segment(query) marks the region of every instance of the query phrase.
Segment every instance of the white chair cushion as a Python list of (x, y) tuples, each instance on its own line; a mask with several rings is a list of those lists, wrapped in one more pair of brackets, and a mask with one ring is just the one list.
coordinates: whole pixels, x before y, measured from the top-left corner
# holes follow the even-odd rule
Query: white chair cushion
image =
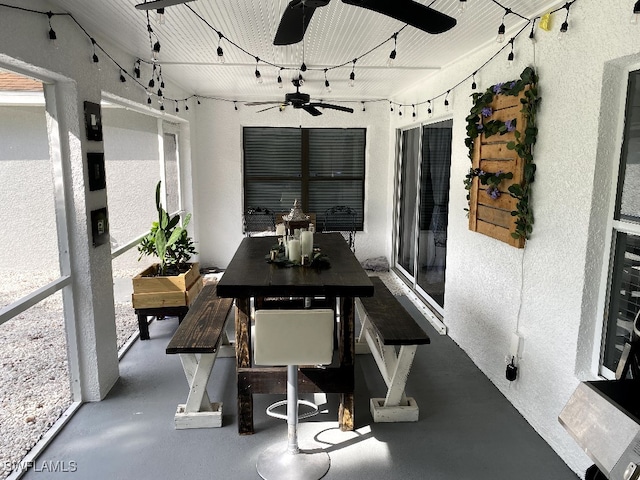
[(333, 351), (334, 312), (330, 309), (306, 309), (304, 310), (256, 310), (255, 315), (255, 344), (254, 359), (256, 364), (276, 366), (285, 365), (312, 365), (331, 364)]

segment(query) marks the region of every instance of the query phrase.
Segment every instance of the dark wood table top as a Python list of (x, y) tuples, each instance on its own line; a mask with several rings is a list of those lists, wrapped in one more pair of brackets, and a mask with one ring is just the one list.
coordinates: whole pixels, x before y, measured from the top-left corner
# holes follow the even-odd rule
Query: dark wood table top
[(285, 267), (268, 263), (265, 259), (273, 245), (277, 244), (277, 237), (250, 237), (243, 239), (228, 267), (217, 285), (217, 295), (222, 297), (244, 298), (249, 297), (312, 296), (367, 297), (374, 294), (373, 284), (340, 233), (319, 234), (315, 233), (314, 243), (328, 258), (331, 268), (319, 270), (314, 268), (297, 266)]

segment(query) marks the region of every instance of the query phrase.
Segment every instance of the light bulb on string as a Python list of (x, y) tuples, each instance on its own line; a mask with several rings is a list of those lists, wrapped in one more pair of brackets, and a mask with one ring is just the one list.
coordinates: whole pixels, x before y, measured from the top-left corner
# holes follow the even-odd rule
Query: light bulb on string
[(365, 102), (364, 101), (360, 102), (362, 103), (362, 111), (365, 112), (366, 110), (365, 106)]
[(96, 42), (94, 38), (91, 38), (92, 48), (93, 53), (92, 58), (93, 63), (95, 64), (99, 63), (99, 59), (96, 52)]
[(565, 37), (569, 27), (568, 21), (570, 9), (572, 2), (568, 3), (566, 3), (564, 7), (566, 10), (566, 15), (565, 20), (562, 24), (558, 33), (558, 40), (562, 40)]
[(152, 61), (156, 63), (159, 59), (159, 57), (161, 46), (159, 41), (156, 41), (153, 46), (152, 49)]
[(178, 102), (177, 100), (174, 100), (175, 104), (175, 112), (178, 113), (179, 113), (179, 109)]
[(161, 98), (163, 97), (163, 93), (161, 89), (158, 89), (157, 94), (158, 97)]
[(399, 105), (398, 112), (399, 117), (402, 117), (403, 113), (402, 110), (403, 106), (401, 105)]
[(459, 0), (459, 4), (458, 11), (461, 15), (463, 13), (466, 11), (467, 1), (468, 0)]
[(387, 61), (387, 65), (388, 67), (392, 67), (394, 66), (397, 54), (397, 37), (398, 33), (397, 32), (393, 35), (394, 43), (394, 47), (392, 51), (390, 53), (389, 57)]
[(164, 25), (166, 21), (165, 16), (165, 9), (163, 8), (158, 8), (156, 11), (156, 22), (160, 25)]
[(506, 17), (512, 11), (508, 8), (505, 8), (505, 11), (502, 18), (502, 21), (498, 29), (498, 33), (496, 39), (497, 43), (503, 43), (505, 38), (506, 27), (504, 22)]
[(307, 71), (307, 67), (305, 62), (303, 62), (300, 68), (301, 72), (305, 72)]
[(255, 75), (256, 81), (258, 84), (262, 84), (263, 82), (263, 80), (260, 72), (258, 69), (258, 65), (260, 60), (259, 57), (255, 57), (256, 59), (256, 68), (254, 73)]
[(136, 78), (139, 79), (141, 76), (141, 72), (140, 65), (141, 67), (140, 59), (138, 59), (134, 64), (134, 73)]
[(507, 58), (507, 68), (511, 68), (513, 66), (514, 60), (514, 53), (513, 46), (514, 40), (513, 37), (510, 41), (511, 50)]
[(390, 106), (390, 112), (394, 113), (392, 112), (394, 112), (393, 103), (391, 102), (389, 102)]
[(57, 43), (57, 37), (56, 33), (52, 27), (51, 20), (52, 16), (53, 18), (53, 14), (50, 10), (47, 14), (49, 26), (48, 37), (50, 41), (54, 44), (54, 47)]
[(234, 103), (234, 107), (235, 111), (239, 111), (238, 110), (237, 102), (236, 101), (232, 102)]
[(147, 104), (151, 104), (152, 102), (151, 96), (151, 92), (150, 91), (146, 91), (147, 97)]
[(416, 109), (415, 104), (412, 104), (413, 111), (412, 113), (412, 117), (415, 118), (417, 117)]
[(448, 111), (449, 111), (449, 109), (450, 103), (448, 99), (450, 91), (451, 90), (448, 90), (445, 96), (444, 102), (445, 110)]
[(428, 103), (428, 107), (427, 112), (429, 118), (431, 118), (433, 115), (432, 104), (431, 100), (428, 100), (427, 105)]
[(278, 87), (279, 89), (283, 89), (284, 85), (283, 86), (283, 82), (280, 71), (283, 69), (281, 69), (278, 73), (277, 81)]
[(196, 97), (197, 103), (197, 105), (201, 105), (201, 101), (200, 101), (199, 97)]
[(326, 68), (324, 69), (325, 83), (325, 92), (327, 93), (331, 93), (332, 89), (331, 88), (330, 83), (327, 77), (327, 73), (328, 69)]
[(529, 36), (530, 41), (535, 44), (536, 42), (535, 32), (536, 20), (538, 19), (533, 19), (532, 23), (532, 27)]
[(221, 64), (225, 64), (226, 60), (224, 56), (224, 52), (221, 46), (221, 42), (224, 37), (222, 33), (218, 31), (219, 41), (217, 49), (217, 62)]
[(476, 73), (477, 75), (477, 71), (472, 74), (472, 84), (471, 86), (472, 90), (477, 90), (477, 84), (475, 78)]
[(348, 85), (350, 86), (348, 87), (354, 87), (355, 85), (355, 66), (357, 59), (354, 59), (353, 61), (352, 72), (350, 73)]
[(189, 99), (185, 99), (184, 102), (184, 107), (185, 111), (189, 111), (188, 100)]
[(121, 68), (120, 70), (120, 74), (119, 78), (121, 83), (125, 83), (126, 82), (126, 78), (124, 74), (125, 73)]
[(640, 15), (640, 0), (639, 0), (637, 1), (636, 1), (633, 8), (633, 12), (631, 18), (631, 23), (634, 24), (638, 24), (638, 22)]
[(165, 109), (163, 98), (159, 98), (159, 102), (160, 110), (162, 111), (166, 110)]

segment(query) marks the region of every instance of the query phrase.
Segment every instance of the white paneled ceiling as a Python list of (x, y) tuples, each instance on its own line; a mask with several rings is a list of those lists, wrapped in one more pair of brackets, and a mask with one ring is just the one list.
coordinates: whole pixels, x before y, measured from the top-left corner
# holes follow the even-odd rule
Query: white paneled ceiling
[[(285, 0), (196, 0), (166, 9), (166, 24), (156, 24), (154, 11), (150, 11), (151, 25), (161, 44), (160, 62), (164, 78), (178, 85), (190, 94), (243, 101), (281, 100), (285, 92), (295, 90), (289, 82), (304, 61), (309, 69), (303, 74), (305, 82), (301, 90), (310, 94), (314, 100), (357, 101), (392, 98), (430, 74), (494, 40), (506, 7), (527, 18), (532, 18), (551, 8), (562, 6), (562, 2), (546, 0), (467, 0), (466, 12), (459, 13), (460, 0), (417, 0), (457, 19), (457, 26), (444, 34), (432, 35), (375, 12), (333, 0), (327, 6), (316, 9), (303, 42), (288, 46), (274, 46), (273, 41), (282, 13), (289, 2)], [(149, 61), (151, 50), (145, 12), (134, 7), (143, 0), (51, 0), (57, 11), (70, 13), (94, 38), (107, 40), (132, 55)], [(507, 36), (526, 23), (514, 13), (506, 16)], [(392, 35), (399, 30), (396, 62), (391, 68), (387, 64), (393, 45)], [(218, 64), (216, 52), (219, 41), (217, 30), (226, 37), (221, 41), (226, 63)], [(264, 82), (258, 85), (255, 78), (256, 56), (262, 60), (258, 66)], [(355, 57), (356, 86), (349, 87), (348, 80)], [(151, 66), (143, 64), (143, 79), (150, 77)], [(325, 68), (332, 90), (329, 94), (325, 89)], [(284, 89), (279, 89), (276, 79), (280, 73), (284, 81)], [(281, 70), (264, 62), (292, 69)], [(248, 53), (232, 45), (231, 41)], [(343, 68), (332, 68), (347, 63)], [(380, 48), (373, 48), (386, 41)]]

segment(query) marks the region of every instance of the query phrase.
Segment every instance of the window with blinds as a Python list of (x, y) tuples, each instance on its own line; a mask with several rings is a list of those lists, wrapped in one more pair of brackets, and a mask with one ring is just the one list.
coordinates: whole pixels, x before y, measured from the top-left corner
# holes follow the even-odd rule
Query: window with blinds
[(602, 366), (615, 373), (625, 344), (633, 340), (634, 326), (640, 329), (640, 105), (640, 71), (630, 72), (628, 85), (624, 135), (618, 178), (618, 187), (614, 214), (612, 256), (609, 279), (610, 279), (606, 313), (606, 324), (602, 358)]
[(244, 164), (244, 211), (253, 208), (269, 209), (275, 212), (289, 212), (295, 199), (299, 199), (304, 213), (315, 213), (318, 223), (322, 219), (325, 211), (335, 206), (348, 206), (357, 212), (356, 225), (357, 230), (363, 230), (366, 129), (348, 129), (320, 128), (311, 129), (268, 127), (245, 127), (243, 132)]

